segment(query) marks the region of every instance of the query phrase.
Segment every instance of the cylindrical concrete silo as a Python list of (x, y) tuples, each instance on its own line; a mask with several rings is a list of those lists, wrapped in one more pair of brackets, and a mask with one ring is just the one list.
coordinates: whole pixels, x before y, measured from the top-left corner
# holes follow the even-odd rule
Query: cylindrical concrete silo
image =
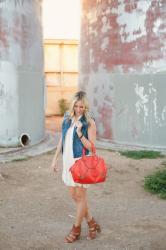
[(31, 0), (27, 1), (19, 0), (4, 0), (0, 2), (0, 146), (16, 146), (30, 144), (36, 144), (44, 138), (44, 84), (43, 61), (43, 44), (42, 37), (41, 14), (41, 0)]
[(82, 0), (82, 22), (80, 52), (80, 79), (79, 86), (87, 91), (92, 111), (96, 120), (98, 132), (98, 139), (105, 142), (125, 145), (138, 146), (150, 148), (166, 148), (166, 97), (165, 99), (166, 88), (166, 1), (162, 0), (154, 0), (150, 1), (140, 0), (119, 0), (115, 1), (111, 0), (96, 0), (90, 1), (86, 0)]

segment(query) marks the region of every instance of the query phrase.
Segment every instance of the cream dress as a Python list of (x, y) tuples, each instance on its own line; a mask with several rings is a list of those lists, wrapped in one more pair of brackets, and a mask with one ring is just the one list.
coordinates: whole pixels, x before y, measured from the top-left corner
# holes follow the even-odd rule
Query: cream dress
[(76, 183), (74, 182), (70, 171), (69, 170), (72, 165), (73, 165), (76, 160), (80, 158), (73, 158), (73, 134), (75, 125), (75, 121), (74, 123), (72, 119), (71, 125), (67, 131), (65, 138), (65, 140), (63, 152), (63, 165), (62, 178), (65, 184), (68, 186), (76, 187), (77, 186), (86, 188), (90, 185), (88, 184), (82, 184)]

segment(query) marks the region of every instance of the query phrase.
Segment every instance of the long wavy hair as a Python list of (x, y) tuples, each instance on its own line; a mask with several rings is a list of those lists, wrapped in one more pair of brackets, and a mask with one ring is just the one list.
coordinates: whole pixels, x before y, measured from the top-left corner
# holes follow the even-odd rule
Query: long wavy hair
[(81, 101), (83, 103), (84, 109), (84, 115), (89, 125), (90, 125), (89, 121), (90, 123), (89, 107), (88, 100), (85, 92), (83, 91), (79, 91), (75, 93), (70, 103), (69, 108), (69, 119), (74, 117), (74, 106), (76, 102)]

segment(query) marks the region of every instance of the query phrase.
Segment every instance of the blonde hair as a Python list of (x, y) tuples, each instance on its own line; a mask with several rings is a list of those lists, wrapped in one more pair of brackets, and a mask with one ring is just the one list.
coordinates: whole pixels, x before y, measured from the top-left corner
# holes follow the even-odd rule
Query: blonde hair
[(83, 104), (85, 109), (84, 110), (84, 115), (89, 125), (90, 119), (89, 110), (89, 106), (86, 94), (84, 91), (79, 91), (77, 92), (76, 92), (71, 101), (69, 108), (69, 118), (72, 118), (74, 115), (74, 106), (76, 102), (81, 101)]

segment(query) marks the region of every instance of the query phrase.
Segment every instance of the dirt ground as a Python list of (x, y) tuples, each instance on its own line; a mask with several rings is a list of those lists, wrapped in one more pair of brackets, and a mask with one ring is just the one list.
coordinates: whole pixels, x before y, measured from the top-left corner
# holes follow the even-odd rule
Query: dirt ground
[[(47, 250), (66, 249), (70, 250), (83, 249), (89, 249), (130, 250), (166, 250), (166, 201), (162, 200), (155, 196), (144, 191), (143, 186), (144, 176), (150, 173), (155, 169), (161, 166), (162, 162), (166, 162), (166, 158), (162, 158), (153, 160), (133, 160), (126, 158), (118, 153), (105, 150), (96, 151), (105, 158), (109, 168), (109, 175), (106, 182), (92, 186), (88, 190), (89, 202), (92, 213), (101, 225), (102, 231), (94, 241), (86, 241), (87, 227), (85, 221), (82, 225), (82, 235), (80, 240), (72, 244), (67, 244), (63, 243), (64, 237), (70, 229), (74, 221), (75, 211), (75, 207), (69, 196), (68, 190), (64, 185), (61, 178), (61, 168), (58, 174), (53, 174), (50, 170), (50, 164), (53, 156), (53, 152), (49, 153), (22, 161), (17, 161), (0, 165), (1, 172), (4, 178), (0, 183), (0, 250)], [(59, 158), (59, 165), (62, 166), (62, 158)]]

